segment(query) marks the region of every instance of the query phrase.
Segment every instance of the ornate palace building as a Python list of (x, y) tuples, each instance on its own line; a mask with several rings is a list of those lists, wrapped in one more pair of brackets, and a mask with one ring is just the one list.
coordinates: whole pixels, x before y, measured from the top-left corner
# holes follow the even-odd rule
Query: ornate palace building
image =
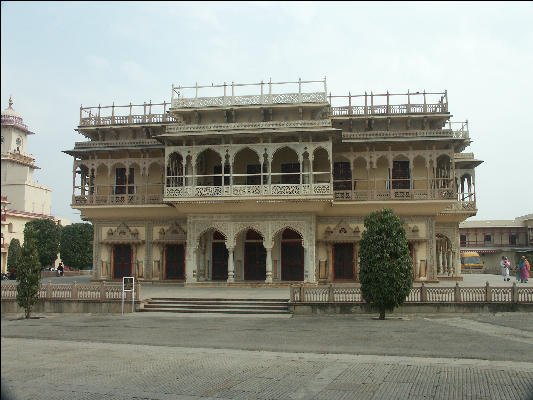
[(470, 142), (467, 122), (451, 123), (447, 93), (366, 94), (328, 97), (325, 81), (313, 81), (173, 87), (171, 103), (116, 106), (81, 107), (78, 132), (89, 139), (64, 152), (74, 157), (72, 207), (81, 210), (82, 218), (94, 223), (94, 278), (109, 280), (133, 275), (142, 280), (183, 280), (188, 284), (222, 283), (343, 282), (358, 281), (358, 249), (366, 214), (390, 206), (404, 221), (413, 261), (413, 277), (417, 280), (461, 279), (459, 223), (476, 213), (474, 168), (480, 163), (471, 153), (462, 153)]

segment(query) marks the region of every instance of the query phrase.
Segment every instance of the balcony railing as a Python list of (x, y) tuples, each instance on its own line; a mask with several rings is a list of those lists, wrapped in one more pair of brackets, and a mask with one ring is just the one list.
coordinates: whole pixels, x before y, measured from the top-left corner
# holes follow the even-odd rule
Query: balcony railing
[(138, 146), (157, 145), (163, 146), (160, 142), (155, 139), (134, 139), (130, 140), (99, 141), (79, 142), (75, 142), (75, 149), (86, 148), (112, 147), (134, 146)]
[[(217, 85), (173, 86), (172, 87), (172, 108), (183, 108), (214, 107), (261, 105), (286, 104), (317, 103), (326, 103), (327, 99), (326, 95), (327, 91), (326, 80), (322, 81), (304, 81), (300, 80), (293, 82), (265, 82), (245, 84), (236, 83)], [(276, 94), (272, 93), (272, 86), (287, 85), (287, 84), (298, 85), (298, 93), (282, 93)], [(302, 85), (317, 84), (317, 83), (324, 84), (324, 91), (318, 92), (302, 92)], [(198, 97), (199, 90), (219, 90), (223, 89), (223, 96)], [(239, 95), (235, 93), (235, 88), (248, 87), (255, 87), (259, 93), (250, 95)], [(195, 89), (195, 97), (184, 97), (182, 91)]]
[[(328, 96), (332, 108), (331, 110), (332, 116), (353, 116), (386, 115), (419, 114), (444, 113), (448, 112), (447, 92), (441, 93), (429, 93), (422, 92), (399, 94), (385, 93), (387, 94), (369, 94), (341, 96)], [(390, 104), (402, 96), (405, 102), (399, 101), (400, 104)], [(348, 105), (337, 106), (333, 103), (344, 102), (348, 101)], [(381, 102), (386, 104), (375, 104)], [(411, 102), (414, 98), (415, 102)]]
[(358, 139), (383, 138), (392, 138), (403, 137), (411, 138), (442, 137), (447, 137), (455, 139), (468, 139), (469, 135), (468, 130), (460, 130), (443, 129), (439, 130), (414, 130), (380, 131), (347, 132), (343, 132), (342, 135), (343, 139), (354, 140)]
[(323, 120), (307, 120), (285, 121), (253, 122), (247, 122), (216, 124), (203, 124), (181, 125), (171, 125), (167, 127), (166, 132), (169, 133), (194, 132), (217, 131), (221, 131), (260, 129), (271, 129), (296, 128), (331, 127), (331, 122), (328, 118)]
[(128, 205), (153, 204), (158, 204), (162, 203), (163, 193), (163, 184), (151, 184), (149, 185), (139, 184), (137, 185), (95, 185), (94, 187), (88, 186), (84, 188), (77, 186), (74, 188), (76, 192), (73, 196), (72, 201), (72, 205)]
[(2, 115), (1, 118), (1, 124), (4, 125), (4, 124), (9, 125), (15, 125), (24, 129), (24, 130), (28, 130), (28, 129), (27, 125), (23, 123), (23, 119), (22, 118), (10, 115)]
[[(115, 105), (109, 106), (85, 107), (80, 107), (80, 121), (79, 126), (107, 126), (118, 125), (151, 124), (174, 123), (178, 121), (167, 113), (167, 108), (171, 104), (166, 102), (155, 104), (149, 103), (144, 104), (116, 106)], [(160, 109), (159, 113), (153, 111), (156, 110)]]
[(526, 247), (529, 245), (524, 241), (518, 241), (518, 239), (516, 243), (498, 243), (494, 241), (489, 241), (491, 242), (480, 240), (467, 240), (466, 242), (461, 240), (460, 245), (461, 247), (470, 248), (501, 248), (522, 247)]

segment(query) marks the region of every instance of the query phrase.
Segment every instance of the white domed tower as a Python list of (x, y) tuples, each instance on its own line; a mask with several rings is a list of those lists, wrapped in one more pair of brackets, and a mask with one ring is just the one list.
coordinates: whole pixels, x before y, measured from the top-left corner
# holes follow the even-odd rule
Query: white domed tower
[(19, 211), (44, 215), (51, 215), (51, 189), (33, 181), (33, 171), (40, 168), (35, 165), (35, 158), (27, 153), (27, 139), (33, 134), (24, 123), (22, 118), (13, 108), (13, 101), (10, 96), (9, 107), (1, 112), (1, 180), (2, 196), (8, 197), (11, 208)]

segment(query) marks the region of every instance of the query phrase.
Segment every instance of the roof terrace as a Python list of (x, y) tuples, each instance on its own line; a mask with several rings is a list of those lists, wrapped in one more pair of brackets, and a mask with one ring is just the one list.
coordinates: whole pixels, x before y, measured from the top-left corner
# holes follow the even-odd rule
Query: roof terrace
[(447, 91), (442, 93), (422, 92), (410, 92), (408, 89), (407, 93), (391, 93), (387, 92), (383, 94), (366, 93), (355, 95), (350, 94), (342, 96), (328, 96), (329, 102), (331, 106), (331, 117), (352, 117), (390, 115), (415, 114), (439, 114), (448, 113), (448, 102)]

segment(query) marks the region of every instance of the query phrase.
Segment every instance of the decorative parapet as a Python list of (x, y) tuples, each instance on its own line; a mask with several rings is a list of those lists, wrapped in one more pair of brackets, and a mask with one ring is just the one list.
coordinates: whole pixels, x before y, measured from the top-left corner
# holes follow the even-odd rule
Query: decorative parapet
[[(413, 287), (404, 302), (408, 303), (504, 303), (533, 303), (533, 288), (529, 287), (518, 287), (515, 282), (512, 287), (491, 287), (487, 281), (486, 285), (479, 287), (461, 287), (457, 283), (455, 287), (428, 287), (423, 284), (419, 287)], [(312, 287), (301, 285), (294, 285), (290, 287), (290, 295), (291, 303), (365, 303), (360, 287), (334, 286), (335, 285)]]
[(75, 149), (88, 148), (111, 147), (136, 146), (158, 145), (162, 146), (160, 142), (155, 139), (137, 139), (133, 140), (127, 140), (105, 141), (99, 141), (79, 142), (75, 142)]
[[(212, 107), (244, 106), (257, 105), (293, 104), (314, 103), (327, 103), (327, 91), (326, 78), (322, 81), (303, 81), (300, 79), (294, 82), (265, 82), (245, 84), (236, 83), (217, 85), (172, 86), (172, 107), (178, 109), (189, 108)], [(287, 85), (298, 85), (298, 93), (284, 93), (276, 94), (272, 93), (272, 86)], [(210, 90), (223, 88), (223, 96), (198, 97), (199, 90), (209, 89)], [(235, 88), (248, 87), (254, 87), (258, 87), (258, 94), (246, 95), (239, 95), (235, 94)], [(302, 85), (317, 84), (317, 83), (324, 84), (324, 90), (319, 92), (302, 92)], [(195, 90), (194, 97), (184, 97), (182, 91), (193, 89)]]
[(330, 183), (320, 183), (316, 184), (283, 184), (261, 185), (244, 185), (222, 186), (191, 186), (165, 187), (165, 199), (190, 198), (209, 198), (232, 197), (250, 197), (273, 196), (286, 196), (290, 199), (293, 196), (319, 196), (332, 194), (332, 187)]
[(178, 98), (172, 100), (172, 108), (190, 108), (213, 107), (243, 106), (258, 105), (292, 104), (311, 103), (327, 103), (326, 92), (316, 92), (314, 93), (290, 93), (274, 94), (256, 95), (230, 96), (187, 98)]
[(253, 122), (247, 122), (216, 124), (203, 124), (181, 125), (168, 125), (166, 128), (166, 133), (198, 132), (213, 131), (218, 131), (260, 129), (271, 129), (294, 128), (312, 128), (331, 127), (331, 120), (327, 119), (321, 120), (307, 120), (285, 121)]
[(27, 131), (28, 129), (27, 125), (23, 123), (23, 119), (20, 117), (18, 117), (10, 115), (1, 115), (1, 124), (4, 125), (13, 125), (21, 128)]
[(438, 215), (443, 215), (459, 213), (466, 213), (474, 215), (477, 213), (476, 202), (474, 201), (461, 201), (459, 200), (450, 205), (443, 211)]
[(32, 156), (28, 154), (24, 154), (15, 152), (10, 152), (6, 153), (1, 153), (1, 158), (3, 159), (7, 159), (18, 162), (23, 164), (28, 165), (34, 166), (35, 158)]
[(354, 132), (343, 132), (342, 135), (343, 139), (359, 139), (382, 138), (411, 137), (411, 138), (422, 137), (447, 137), (457, 139), (468, 139), (468, 132), (454, 131), (447, 129), (443, 129), (441, 130), (415, 130), (393, 131), (376, 131)]
[(109, 106), (85, 107), (80, 106), (79, 127), (125, 125), (146, 124), (153, 124), (174, 123), (178, 121), (167, 113), (167, 107), (171, 104), (165, 102), (156, 104), (146, 103), (140, 104), (132, 104), (120, 106), (113, 105)]

